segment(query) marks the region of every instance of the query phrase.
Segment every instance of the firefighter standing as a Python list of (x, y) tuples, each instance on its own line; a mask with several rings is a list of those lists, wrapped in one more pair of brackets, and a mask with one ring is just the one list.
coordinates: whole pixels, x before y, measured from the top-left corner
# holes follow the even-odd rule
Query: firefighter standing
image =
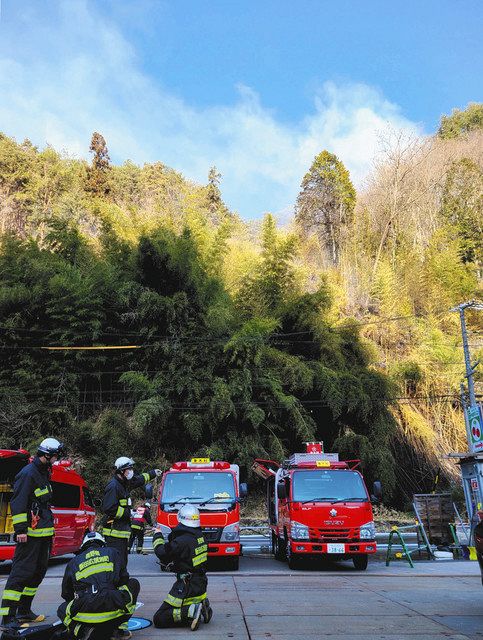
[(122, 563), (118, 550), (106, 546), (103, 536), (96, 532), (89, 532), (85, 537), (79, 552), (67, 565), (62, 584), (62, 597), (64, 601), (58, 609), (58, 615), (73, 638), (77, 640), (106, 640), (110, 638), (129, 638), (133, 635), (127, 630), (118, 629), (119, 625), (127, 623), (135, 609), (140, 587), (138, 580), (131, 578)]
[(3, 593), (0, 612), (3, 616), (3, 625), (9, 627), (15, 627), (24, 622), (40, 622), (46, 618), (42, 615), (38, 615), (32, 612), (31, 605), (38, 588), (46, 573), (54, 530), (54, 524), (50, 504), (52, 493), (50, 482), (51, 465), (60, 458), (63, 452), (63, 445), (55, 438), (47, 438), (42, 441), (38, 448), (37, 456), (15, 476), (12, 499), (10, 503), (16, 542), (15, 552), (10, 573)]
[(150, 510), (151, 504), (147, 502), (140, 506), (133, 513), (131, 519), (131, 535), (129, 543), (129, 548), (131, 551), (135, 540), (136, 540), (136, 550), (137, 554), (147, 554), (143, 551), (144, 537), (146, 524), (152, 526), (152, 520)]
[(177, 575), (177, 579), (161, 606), (156, 612), (153, 619), (154, 625), (158, 628), (174, 627), (180, 625), (189, 625), (193, 631), (198, 630), (201, 615), (206, 624), (211, 620), (212, 612), (207, 595), (207, 580), (205, 568), (208, 548), (200, 527), (200, 517), (198, 508), (193, 505), (186, 504), (178, 512), (178, 526), (169, 534), (167, 544), (160, 532), (156, 532), (153, 538), (153, 545), (155, 552), (161, 563), (168, 570), (172, 569)]
[(129, 542), (131, 534), (131, 505), (130, 490), (143, 486), (151, 479), (162, 474), (158, 468), (142, 474), (134, 474), (134, 461), (130, 458), (123, 456), (116, 460), (114, 466), (114, 476), (107, 485), (105, 490), (102, 507), (103, 515), (103, 533), (107, 546), (117, 549), (120, 553), (124, 568), (127, 568)]

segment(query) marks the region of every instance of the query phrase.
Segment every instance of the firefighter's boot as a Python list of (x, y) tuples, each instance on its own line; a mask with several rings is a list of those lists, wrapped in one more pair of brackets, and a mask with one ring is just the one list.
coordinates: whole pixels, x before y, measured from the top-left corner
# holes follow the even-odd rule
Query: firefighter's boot
[(190, 627), (192, 631), (198, 630), (200, 623), (200, 619), (202, 612), (202, 604), (200, 603), (190, 605), (188, 612), (188, 617), (192, 619)]
[(209, 599), (207, 597), (202, 603), (202, 615), (204, 623), (208, 624), (210, 622), (213, 615), (213, 611), (210, 605)]
[(45, 620), (46, 616), (42, 614), (38, 614), (34, 613), (31, 609), (26, 610), (26, 609), (18, 610), (16, 617), (20, 624), (27, 623), (36, 623), (41, 622)]

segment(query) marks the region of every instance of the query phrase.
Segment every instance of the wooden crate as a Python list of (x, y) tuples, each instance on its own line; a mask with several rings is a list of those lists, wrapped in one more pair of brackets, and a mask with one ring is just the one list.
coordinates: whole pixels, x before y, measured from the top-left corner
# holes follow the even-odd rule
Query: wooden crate
[(453, 542), (449, 526), (454, 520), (454, 510), (452, 497), (450, 493), (444, 493), (440, 494), (415, 494), (413, 497), (413, 502), (418, 512), (430, 543), (436, 545), (449, 545)]

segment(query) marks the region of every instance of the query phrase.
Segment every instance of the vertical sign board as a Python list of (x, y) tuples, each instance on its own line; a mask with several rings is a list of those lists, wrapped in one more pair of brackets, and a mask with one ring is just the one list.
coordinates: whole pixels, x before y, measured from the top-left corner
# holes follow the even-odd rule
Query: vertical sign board
[(467, 409), (467, 414), (471, 443), (471, 450), (474, 452), (483, 452), (483, 419), (481, 409), (479, 406), (472, 406)]

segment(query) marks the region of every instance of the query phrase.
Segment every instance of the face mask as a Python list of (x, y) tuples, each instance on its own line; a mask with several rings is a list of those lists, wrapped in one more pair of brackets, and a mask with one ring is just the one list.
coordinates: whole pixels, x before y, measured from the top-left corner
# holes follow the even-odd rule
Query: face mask
[(124, 474), (127, 480), (131, 480), (134, 474), (134, 471), (131, 469), (129, 469), (125, 471), (125, 474)]

